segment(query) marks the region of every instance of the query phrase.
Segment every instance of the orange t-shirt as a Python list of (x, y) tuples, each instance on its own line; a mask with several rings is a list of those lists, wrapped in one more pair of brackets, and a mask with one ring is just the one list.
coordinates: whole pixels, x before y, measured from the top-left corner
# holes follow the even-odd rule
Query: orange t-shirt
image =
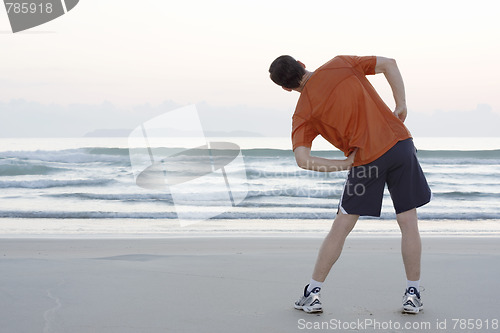
[(362, 165), (372, 162), (386, 152), (399, 141), (412, 137), (410, 133), (401, 120), (394, 115), (375, 90), (365, 76), (375, 74), (376, 56), (361, 57), (355, 56), (337, 56), (316, 70), (308, 80), (298, 100), (292, 123), (292, 141), (294, 150), (299, 146), (305, 146), (310, 148), (315, 137), (320, 135), (348, 156), (354, 149), (358, 148), (354, 163), (355, 166)]

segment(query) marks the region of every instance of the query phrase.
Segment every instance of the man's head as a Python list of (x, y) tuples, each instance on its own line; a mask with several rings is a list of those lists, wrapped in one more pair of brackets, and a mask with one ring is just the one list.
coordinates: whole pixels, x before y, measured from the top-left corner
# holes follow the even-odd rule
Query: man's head
[(284, 89), (289, 90), (300, 87), (301, 82), (303, 77), (306, 72), (304, 64), (296, 60), (292, 57), (287, 55), (283, 55), (275, 59), (272, 63), (269, 69), (270, 75), (271, 80), (275, 83), (283, 87)]

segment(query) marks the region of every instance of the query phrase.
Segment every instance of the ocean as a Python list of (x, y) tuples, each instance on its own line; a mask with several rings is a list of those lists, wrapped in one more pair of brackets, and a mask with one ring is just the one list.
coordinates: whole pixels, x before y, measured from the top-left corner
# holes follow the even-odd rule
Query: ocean
[[(204, 212), (212, 212), (210, 219), (270, 220), (296, 219), (300, 220), (333, 219), (347, 172), (321, 173), (303, 170), (297, 167), (290, 146), (290, 138), (208, 138), (214, 141), (235, 143), (241, 148), (242, 163), (235, 169), (226, 168), (224, 176), (228, 187), (235, 182), (242, 185), (230, 194), (232, 204), (227, 204), (227, 188), (219, 188), (211, 177), (200, 178), (197, 182), (182, 188), (183, 194), (194, 200), (196, 205), (187, 206), (181, 203), (167, 185), (154, 188), (139, 187), (135, 179), (126, 138), (6, 138), (0, 140), (0, 218), (85, 219), (153, 219), (174, 221), (178, 218), (181, 205), (186, 217), (205, 218)], [(433, 201), (418, 210), (420, 220), (500, 220), (500, 138), (415, 138), (418, 156), (434, 195)], [(328, 158), (344, 158), (341, 153), (324, 142), (317, 142), (313, 148), (316, 155)], [(381, 219), (395, 219), (395, 214), (386, 188)], [(178, 159), (176, 167), (185, 173), (190, 173), (188, 159)], [(177, 151), (182, 151), (190, 140), (179, 137)]]

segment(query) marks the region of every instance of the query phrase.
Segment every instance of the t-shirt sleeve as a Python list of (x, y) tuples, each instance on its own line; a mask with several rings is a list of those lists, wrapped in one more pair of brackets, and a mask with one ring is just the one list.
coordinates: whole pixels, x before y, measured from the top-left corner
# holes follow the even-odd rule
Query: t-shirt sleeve
[(376, 56), (346, 56), (346, 57), (353, 66), (354, 67), (358, 69), (365, 75), (374, 75), (375, 73), (375, 68), (377, 60), (376, 61)]
[(292, 120), (292, 138), (293, 150), (300, 146), (304, 146), (306, 147), (311, 148), (313, 141), (319, 134), (306, 120), (298, 116), (294, 116)]

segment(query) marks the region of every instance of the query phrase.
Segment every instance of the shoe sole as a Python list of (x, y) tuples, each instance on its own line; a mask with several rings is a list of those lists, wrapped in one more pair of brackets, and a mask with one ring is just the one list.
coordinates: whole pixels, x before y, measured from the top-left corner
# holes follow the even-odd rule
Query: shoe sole
[(419, 312), (419, 311), (423, 310), (423, 305), (422, 307), (416, 308), (404, 308), (403, 306), (403, 313), (418, 314)]
[(307, 313), (322, 313), (323, 311), (323, 309), (322, 308), (318, 309), (319, 308), (313, 308), (305, 306), (300, 306), (294, 305), (294, 308), (298, 310), (302, 310)]

